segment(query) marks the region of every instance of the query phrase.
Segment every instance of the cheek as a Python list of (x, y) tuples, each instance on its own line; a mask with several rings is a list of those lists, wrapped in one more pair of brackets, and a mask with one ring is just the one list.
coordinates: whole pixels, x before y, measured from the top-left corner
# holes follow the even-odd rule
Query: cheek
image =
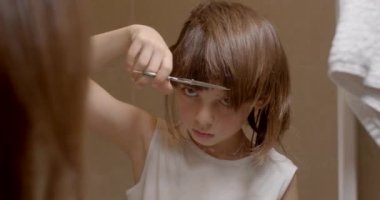
[[(235, 114), (224, 115), (220, 120), (221, 125), (227, 129), (234, 131), (238, 131), (242, 126), (245, 121), (245, 117), (244, 119), (241, 115), (235, 113)], [(228, 126), (225, 125), (228, 124)]]
[(180, 95), (176, 95), (176, 99), (178, 114), (180, 118), (180, 120), (186, 124), (193, 117), (195, 109), (194, 103), (188, 98), (184, 97)]
[(242, 119), (245, 120), (247, 119), (249, 115), (252, 110), (252, 106), (250, 105), (253, 103), (246, 103), (244, 104), (239, 108), (237, 112), (238, 112)]
[[(219, 122), (226, 132), (236, 132), (241, 129), (241, 128), (247, 120), (248, 116), (250, 112), (249, 108), (242, 107), (236, 111), (226, 112), (225, 113), (220, 115)], [(228, 124), (228, 126), (225, 125)]]

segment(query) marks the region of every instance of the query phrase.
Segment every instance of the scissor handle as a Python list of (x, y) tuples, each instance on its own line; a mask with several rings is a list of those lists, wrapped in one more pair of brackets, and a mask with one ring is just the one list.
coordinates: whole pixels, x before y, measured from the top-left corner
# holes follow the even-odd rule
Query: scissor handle
[[(189, 80), (175, 77), (169, 76), (168, 75), (168, 80), (180, 83), (188, 84), (192, 83)], [(156, 77), (157, 73), (156, 72), (146, 71), (139, 71), (135, 70), (134, 72), (143, 74), (144, 75), (148, 76), (153, 78)]]
[(154, 72), (146, 71), (140, 72), (142, 71), (133, 71), (135, 72), (142, 73), (144, 75), (152, 77), (156, 77), (156, 73)]

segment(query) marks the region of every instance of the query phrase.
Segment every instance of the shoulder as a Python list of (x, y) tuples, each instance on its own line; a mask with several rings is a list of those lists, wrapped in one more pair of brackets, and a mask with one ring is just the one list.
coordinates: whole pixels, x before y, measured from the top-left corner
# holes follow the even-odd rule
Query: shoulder
[(297, 170), (298, 168), (290, 159), (273, 148), (268, 153), (268, 157), (265, 163), (265, 167), (268, 171), (267, 172), (273, 175), (276, 179), (281, 184), (280, 189), (281, 194), (284, 194), (289, 186), (293, 181)]
[(297, 169), (297, 166), (288, 158), (284, 155), (278, 152), (276, 149), (272, 148), (273, 149), (269, 150), (267, 159), (266, 160), (264, 165), (266, 165), (265, 167), (271, 170), (271, 171), (275, 171), (282, 174), (282, 175), (287, 176), (293, 177)]
[(189, 139), (187, 136), (188, 135), (183, 133), (187, 132), (181, 126), (176, 124), (172, 124), (164, 119), (160, 118), (157, 118), (157, 124), (156, 128), (157, 130), (160, 134), (161, 140), (163, 140), (166, 142), (178, 144), (182, 144), (182, 142)]
[(261, 163), (257, 165), (257, 168), (263, 176), (267, 178), (270, 182), (275, 181), (279, 183), (280, 184), (285, 184), (285, 185), (289, 184), (295, 174), (297, 170), (297, 166), (288, 158), (284, 155), (280, 153), (276, 150), (273, 147), (268, 153), (266, 159)]
[[(164, 119), (160, 118), (155, 118), (154, 121), (154, 131), (147, 132), (149, 133), (144, 136), (145, 138), (145, 144), (144, 144), (146, 152), (153, 148), (159, 148), (160, 150), (161, 151), (166, 149), (168, 150), (172, 148), (173, 147), (178, 146), (180, 142), (173, 132), (175, 130), (170, 130), (167, 123)], [(159, 149), (155, 149), (156, 152)]]
[(296, 165), (287, 157), (276, 150), (277, 149), (271, 148), (273, 149), (269, 150), (268, 154), (268, 158), (271, 162), (275, 162), (276, 163), (285, 165), (292, 166), (296, 167)]

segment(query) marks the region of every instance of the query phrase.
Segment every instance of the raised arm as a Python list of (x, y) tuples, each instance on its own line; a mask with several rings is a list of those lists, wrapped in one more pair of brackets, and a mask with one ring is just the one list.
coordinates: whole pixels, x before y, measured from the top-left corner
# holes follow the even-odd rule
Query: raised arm
[[(172, 58), (171, 53), (161, 36), (153, 29), (149, 27), (140, 25), (134, 25), (93, 36), (91, 40), (92, 46), (92, 62), (93, 70), (99, 70), (112, 60), (121, 57), (125, 57), (126, 63), (126, 75), (132, 74), (137, 84), (142, 85), (151, 84), (166, 93), (171, 91), (171, 86), (166, 78), (170, 74), (172, 67)], [(144, 153), (149, 144), (151, 134), (153, 133), (155, 126), (155, 120), (152, 116), (141, 109), (127, 103), (119, 101), (113, 97), (97, 84), (93, 81), (89, 81), (89, 86), (86, 104), (86, 126), (89, 131), (106, 135), (119, 144), (133, 160), (136, 159), (144, 158)], [(146, 77), (136, 76), (132, 71), (134, 70), (147, 70), (157, 72), (158, 76), (152, 81)]]

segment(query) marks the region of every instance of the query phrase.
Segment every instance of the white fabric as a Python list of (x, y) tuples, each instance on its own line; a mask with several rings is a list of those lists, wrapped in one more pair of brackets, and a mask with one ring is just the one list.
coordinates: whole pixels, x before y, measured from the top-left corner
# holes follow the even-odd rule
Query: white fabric
[(269, 159), (261, 166), (255, 165), (255, 160), (253, 156), (243, 158), (235, 161), (227, 160), (220, 160), (210, 156), (202, 151), (197, 146), (190, 142), (185, 144), (184, 146), (174, 145), (164, 135), (166, 130), (162, 122), (161, 128), (157, 128), (151, 142), (143, 171), (139, 182), (126, 192), (128, 200), (259, 200), (278, 200), (282, 197), (294, 175), (297, 168), (290, 160), (273, 149), (269, 153)]
[(380, 0), (340, 0), (340, 4), (337, 28), (330, 53), (329, 60), (329, 75), (336, 85), (349, 93), (346, 97), (348, 105), (367, 131), (378, 145), (380, 146), (380, 48)]

